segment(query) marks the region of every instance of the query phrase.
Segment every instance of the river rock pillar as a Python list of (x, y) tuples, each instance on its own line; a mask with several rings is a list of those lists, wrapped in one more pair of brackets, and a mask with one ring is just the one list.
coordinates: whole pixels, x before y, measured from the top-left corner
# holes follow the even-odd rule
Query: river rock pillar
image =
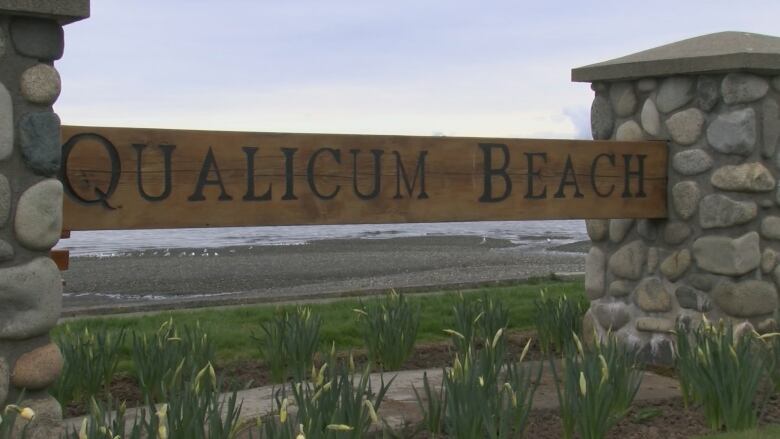
[[(57, 379), (62, 367), (62, 360), (59, 350), (50, 340), (48, 334), (60, 316), (62, 287), (60, 272), (48, 255), (49, 249), (56, 244), (61, 234), (63, 188), (57, 177), (60, 165), (60, 120), (51, 107), (60, 94), (60, 76), (52, 64), (63, 56), (63, 25), (89, 16), (89, 0), (0, 0), (0, 409), (17, 401), (24, 390), (22, 405), (31, 407), (36, 413), (28, 428), (28, 438), (58, 438), (62, 416), (61, 407), (45, 390)], [(27, 422), (19, 418), (17, 429)]]
[(736, 324), (747, 322), (760, 332), (774, 330), (778, 302), (780, 235), (780, 86), (780, 38), (740, 32), (724, 32), (690, 39), (608, 61), (572, 70), (573, 81), (591, 82), (595, 95), (590, 111), (593, 139), (666, 141), (669, 149), (668, 177), (668, 217), (664, 219), (637, 219), (587, 220), (586, 225), (592, 246), (586, 260), (585, 290), (591, 303), (584, 322), (587, 333), (602, 337), (610, 330), (622, 341), (641, 350), (644, 360), (664, 364), (672, 363), (673, 331), (678, 320), (725, 319)]

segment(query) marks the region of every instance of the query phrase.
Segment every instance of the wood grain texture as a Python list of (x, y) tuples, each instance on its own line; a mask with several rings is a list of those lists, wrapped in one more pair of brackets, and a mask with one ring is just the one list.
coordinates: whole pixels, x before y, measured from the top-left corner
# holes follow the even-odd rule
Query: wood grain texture
[[(667, 148), (664, 142), (629, 142), (478, 138), (258, 133), (123, 128), (65, 127), (62, 132), (67, 158), (62, 178), (65, 185), (64, 230), (81, 230), (282, 225), (600, 218), (663, 218), (667, 211)], [(631, 171), (636, 171), (641, 160), (644, 171), (641, 196), (636, 175), (629, 174), (626, 188), (626, 159)]]
[(69, 266), (69, 250), (50, 250), (50, 257), (55, 263), (60, 271), (64, 271), (68, 270)]

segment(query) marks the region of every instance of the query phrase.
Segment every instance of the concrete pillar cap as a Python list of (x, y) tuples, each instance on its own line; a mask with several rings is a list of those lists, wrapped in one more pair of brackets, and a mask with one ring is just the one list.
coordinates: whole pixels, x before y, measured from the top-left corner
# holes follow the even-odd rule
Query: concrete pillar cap
[(780, 74), (780, 37), (751, 33), (730, 31), (704, 35), (665, 45), (618, 58), (598, 63), (572, 69), (572, 82), (614, 81), (663, 76), (722, 73), (727, 72), (746, 71), (768, 75)]
[(21, 15), (35, 17), (52, 19), (56, 20), (63, 25), (87, 18), (90, 16), (90, 4), (89, 0), (0, 0), (0, 14), (15, 15)]

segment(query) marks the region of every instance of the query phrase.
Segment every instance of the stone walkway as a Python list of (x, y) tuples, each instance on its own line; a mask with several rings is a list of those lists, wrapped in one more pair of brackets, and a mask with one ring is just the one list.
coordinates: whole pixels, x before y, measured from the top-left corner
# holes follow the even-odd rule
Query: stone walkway
[[(413, 388), (423, 389), (423, 376), (427, 374), (429, 380), (438, 390), (442, 380), (442, 370), (438, 369), (410, 370), (383, 374), (386, 382), (395, 377), (378, 414), (391, 426), (395, 428), (420, 422), (421, 418)], [(681, 396), (679, 385), (676, 380), (646, 371), (635, 401), (658, 401)], [(273, 393), (279, 387), (265, 386), (238, 392), (238, 399), (243, 402), (241, 420), (250, 420), (269, 413), (273, 406)], [(533, 409), (553, 409), (558, 407), (558, 401), (552, 375), (546, 363), (540, 384), (534, 396)], [(68, 429), (79, 428), (82, 421), (80, 417), (65, 420)], [(382, 377), (377, 373), (370, 375), (373, 389), (379, 388)], [(137, 410), (129, 409), (126, 416), (130, 421), (138, 414)], [(532, 366), (536, 367), (537, 362), (529, 362)]]

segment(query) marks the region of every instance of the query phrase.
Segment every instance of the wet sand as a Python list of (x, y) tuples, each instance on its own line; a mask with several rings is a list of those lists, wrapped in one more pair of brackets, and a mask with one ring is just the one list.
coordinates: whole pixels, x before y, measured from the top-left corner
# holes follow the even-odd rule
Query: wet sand
[(110, 313), (172, 308), (254, 303), (384, 292), (391, 288), (410, 290), (435, 287), (454, 288), (499, 283), (506, 283), (563, 272), (579, 272), (584, 270), (584, 254), (580, 252), (582, 245), (551, 251), (545, 250), (543, 241), (531, 247), (518, 246), (506, 240), (488, 239), (472, 236), (431, 236), (407, 238), (322, 240), (294, 246), (252, 246), (209, 249), (173, 249), (127, 253), (113, 257), (76, 257), (71, 259), (70, 269), (64, 273), (65, 282), (64, 315)]

